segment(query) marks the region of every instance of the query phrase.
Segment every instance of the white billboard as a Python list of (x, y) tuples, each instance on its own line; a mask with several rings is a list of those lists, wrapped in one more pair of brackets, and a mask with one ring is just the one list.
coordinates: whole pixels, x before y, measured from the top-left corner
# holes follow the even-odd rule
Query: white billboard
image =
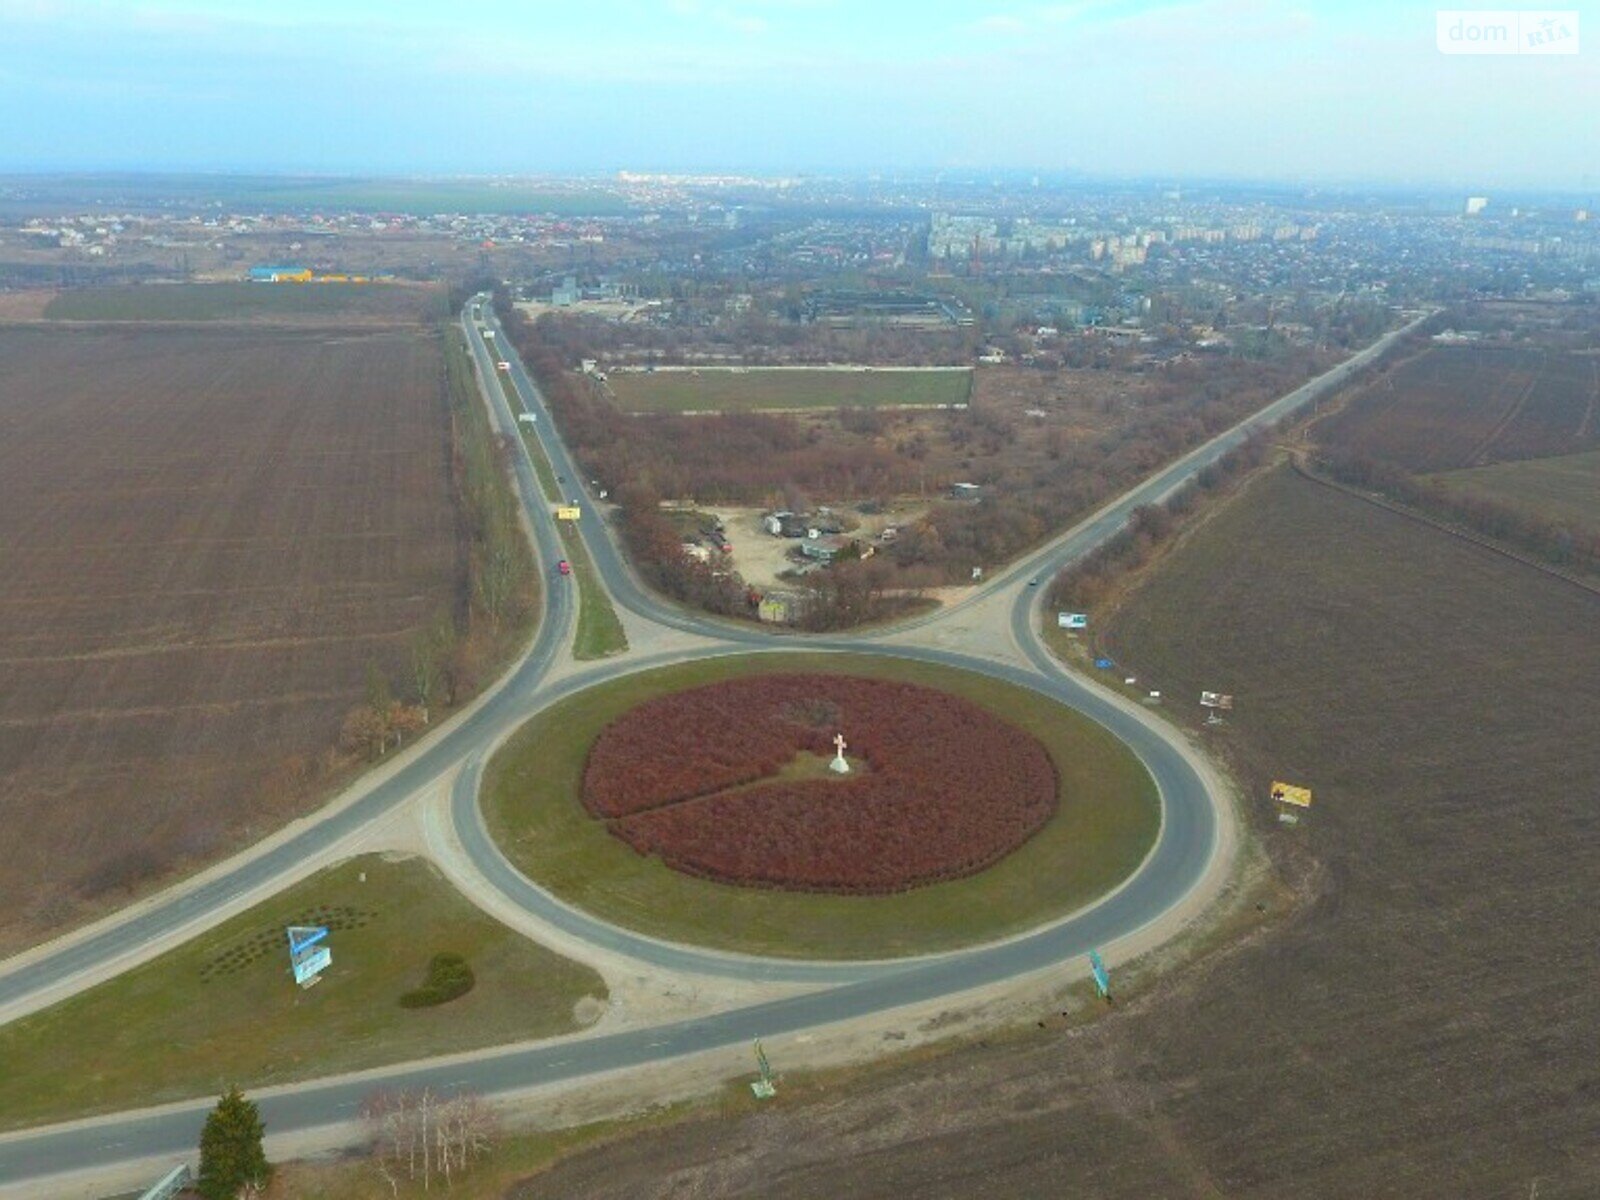
[(1058, 628), (1070, 630), (1083, 630), (1087, 628), (1088, 620), (1088, 614), (1082, 613), (1058, 612)]
[(324, 946), (317, 948), (293, 963), (293, 971), (296, 983), (304, 987), (331, 964), (331, 949)]

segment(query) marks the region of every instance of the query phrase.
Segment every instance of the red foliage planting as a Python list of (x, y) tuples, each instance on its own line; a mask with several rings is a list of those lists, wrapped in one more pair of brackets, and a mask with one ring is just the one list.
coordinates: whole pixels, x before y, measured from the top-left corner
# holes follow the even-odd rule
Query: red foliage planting
[[(591, 747), (582, 788), (586, 809), (642, 854), (656, 854), (676, 870), (725, 882), (808, 891), (886, 893), (975, 873), (1009, 854), (1041, 828), (1057, 808), (1058, 778), (1052, 761), (1039, 741), (969, 701), (925, 687), (845, 676), (795, 674), (728, 681), (648, 701), (609, 725)], [(774, 778), (801, 753), (833, 755), (832, 738), (842, 731), (855, 771), (847, 776), (813, 779)]]

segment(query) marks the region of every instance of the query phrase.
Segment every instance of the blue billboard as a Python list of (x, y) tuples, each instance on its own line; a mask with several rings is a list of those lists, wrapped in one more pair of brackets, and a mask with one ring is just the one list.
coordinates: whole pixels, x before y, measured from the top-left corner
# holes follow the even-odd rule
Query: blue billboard
[(329, 933), (328, 927), (299, 926), (289, 926), (286, 931), (289, 942), (291, 966), (295, 981), (300, 987), (308, 987), (315, 983), (320, 973), (331, 964), (331, 948), (321, 944)]

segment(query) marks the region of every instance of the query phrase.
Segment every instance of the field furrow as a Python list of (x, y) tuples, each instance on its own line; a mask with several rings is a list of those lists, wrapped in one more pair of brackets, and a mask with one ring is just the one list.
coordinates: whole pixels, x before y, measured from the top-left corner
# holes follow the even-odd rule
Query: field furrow
[(344, 712), (362, 700), (369, 663), (398, 680), (414, 633), (453, 602), (461, 587), (439, 345), (431, 330), (172, 328), (0, 329), (0, 801), (0, 827), (30, 831), (0, 870), (0, 949), (88, 915), (98, 897), (118, 895), (289, 818), (333, 782), (345, 765), (330, 757)]

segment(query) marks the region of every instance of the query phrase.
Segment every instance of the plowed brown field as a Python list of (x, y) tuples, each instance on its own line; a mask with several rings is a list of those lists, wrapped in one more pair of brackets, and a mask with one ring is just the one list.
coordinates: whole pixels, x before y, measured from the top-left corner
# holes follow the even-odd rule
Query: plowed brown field
[(369, 661), (398, 677), (414, 629), (454, 603), (460, 579), (439, 346), (431, 331), (76, 330), (0, 329), (0, 825), (8, 846), (0, 867), (0, 951), (83, 916), (86, 908), (282, 822), (328, 784), (326, 756), (345, 710), (361, 700)]
[(1433, 346), (1360, 392), (1343, 411), (1321, 423), (1318, 439), (1340, 452), (1393, 463), (1415, 472), (1441, 471), (1578, 452), (1600, 444), (1600, 367), (1591, 356), (1538, 346), (1480, 344), (1467, 346)]

